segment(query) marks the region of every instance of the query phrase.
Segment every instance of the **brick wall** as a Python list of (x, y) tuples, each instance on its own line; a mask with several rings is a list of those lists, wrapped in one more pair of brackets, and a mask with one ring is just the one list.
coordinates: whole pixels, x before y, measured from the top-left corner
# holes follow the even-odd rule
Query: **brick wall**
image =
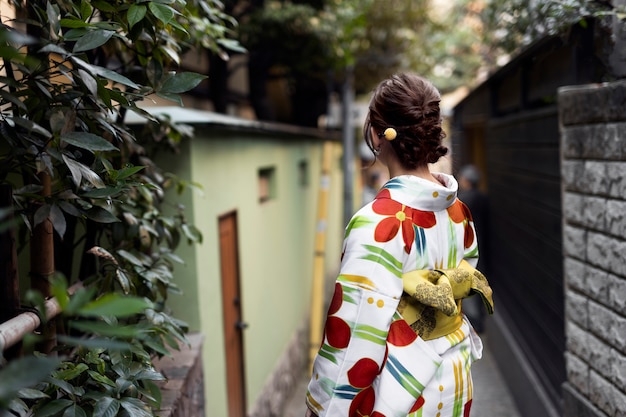
[(155, 368), (165, 376), (166, 381), (159, 383), (162, 397), (161, 409), (154, 414), (159, 417), (204, 417), (205, 413), (204, 394), (204, 382), (201, 355), (203, 337), (200, 333), (187, 334), (189, 345), (181, 344), (178, 350), (174, 350), (171, 357), (164, 357), (155, 361)]
[(566, 352), (565, 352), (567, 380), (563, 387), (564, 417), (626, 416), (626, 80), (612, 83), (560, 88), (558, 97), (561, 132), (561, 162), (563, 193), (563, 230)]

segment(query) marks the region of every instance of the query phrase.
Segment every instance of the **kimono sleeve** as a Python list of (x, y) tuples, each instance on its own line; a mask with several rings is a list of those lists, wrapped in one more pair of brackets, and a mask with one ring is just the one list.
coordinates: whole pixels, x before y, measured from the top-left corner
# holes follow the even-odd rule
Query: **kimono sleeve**
[(401, 230), (384, 242), (374, 239), (376, 227), (382, 218), (365, 208), (355, 215), (347, 228), (340, 272), (335, 284), (334, 295), (330, 304), (325, 325), (323, 341), (314, 362), (312, 377), (308, 389), (306, 403), (319, 417), (330, 416), (350, 416), (367, 401), (372, 401), (372, 384), (381, 371), (386, 355), (386, 340), (402, 291), (402, 270), (406, 255)]
[(472, 215), (470, 209), (464, 203), (460, 202), (465, 216), (464, 225), (464, 252), (463, 257), (472, 267), (476, 268), (479, 260), (479, 251), (477, 233)]

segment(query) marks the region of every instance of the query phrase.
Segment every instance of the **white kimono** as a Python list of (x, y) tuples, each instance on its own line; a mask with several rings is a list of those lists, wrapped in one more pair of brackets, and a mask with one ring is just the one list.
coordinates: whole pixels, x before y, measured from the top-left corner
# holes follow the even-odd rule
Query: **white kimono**
[(346, 229), (340, 273), (335, 284), (335, 292), (328, 311), (323, 341), (315, 361), (306, 399), (308, 407), (320, 417), (344, 417), (469, 416), (472, 396), (470, 364), (482, 356), (482, 343), (463, 315), (459, 316), (457, 328), (448, 335), (425, 341), (414, 331), (398, 312), (399, 302), (403, 292), (403, 274), (412, 270), (456, 269), (464, 258), (474, 268), (478, 259), (476, 236), (470, 212), (456, 197), (458, 185), (454, 177), (444, 174), (434, 174), (441, 184), (410, 176), (396, 177), (387, 182), (374, 200), (356, 213)]

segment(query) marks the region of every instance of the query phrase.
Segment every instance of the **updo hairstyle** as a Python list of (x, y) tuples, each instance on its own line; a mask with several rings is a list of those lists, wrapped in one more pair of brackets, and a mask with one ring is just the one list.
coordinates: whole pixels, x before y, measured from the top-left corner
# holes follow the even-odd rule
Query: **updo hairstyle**
[(406, 73), (395, 75), (381, 82), (374, 91), (369, 106), (369, 113), (364, 128), (365, 142), (376, 156), (369, 127), (373, 126), (376, 132), (380, 135), (388, 128), (394, 128), (397, 133), (397, 137), (389, 142), (405, 169), (413, 169), (431, 163), (435, 163), (443, 156), (447, 154), (448, 150), (442, 143), (445, 133), (442, 128), (442, 121), (439, 104), (441, 99), (439, 92), (428, 80), (414, 74)]

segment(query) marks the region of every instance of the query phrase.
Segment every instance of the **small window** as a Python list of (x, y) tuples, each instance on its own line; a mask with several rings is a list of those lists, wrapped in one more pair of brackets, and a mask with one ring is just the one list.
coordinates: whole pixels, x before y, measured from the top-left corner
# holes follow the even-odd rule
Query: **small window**
[(276, 183), (275, 185), (276, 178), (275, 171), (276, 171), (275, 167), (259, 168), (258, 175), (259, 201), (261, 203), (271, 200), (276, 198)]
[(299, 185), (304, 188), (308, 186), (309, 184), (309, 171), (308, 162), (305, 160), (301, 160), (298, 165), (298, 169)]

